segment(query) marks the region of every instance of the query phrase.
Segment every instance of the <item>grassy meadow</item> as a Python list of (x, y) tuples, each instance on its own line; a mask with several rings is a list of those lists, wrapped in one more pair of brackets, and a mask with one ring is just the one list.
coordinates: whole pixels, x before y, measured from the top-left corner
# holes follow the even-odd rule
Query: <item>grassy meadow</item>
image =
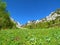
[(51, 28), (47, 29), (10, 29), (4, 30), (0, 30), (0, 45), (60, 45), (60, 28), (55, 28), (57, 29)]

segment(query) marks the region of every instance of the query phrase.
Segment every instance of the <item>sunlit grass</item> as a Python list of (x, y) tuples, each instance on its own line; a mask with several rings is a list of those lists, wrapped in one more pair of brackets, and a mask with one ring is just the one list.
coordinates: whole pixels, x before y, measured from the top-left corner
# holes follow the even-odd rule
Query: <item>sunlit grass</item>
[(47, 29), (10, 29), (6, 30), (8, 29), (4, 30), (1, 30), (0, 33), (0, 45), (60, 45), (60, 28), (55, 28), (57, 29), (51, 28)]

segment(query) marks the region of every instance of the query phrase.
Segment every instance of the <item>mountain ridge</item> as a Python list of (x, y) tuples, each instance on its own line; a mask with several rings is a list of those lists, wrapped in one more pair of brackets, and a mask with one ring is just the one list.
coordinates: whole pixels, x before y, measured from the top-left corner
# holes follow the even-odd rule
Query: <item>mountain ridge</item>
[[(43, 26), (45, 23), (46, 25), (55, 25), (60, 22), (60, 9), (57, 9), (57, 10), (50, 13), (49, 15), (42, 19), (41, 20), (32, 20), (32, 21), (29, 21), (27, 23), (21, 27), (26, 27), (27, 29), (28, 27), (33, 28), (35, 26), (36, 29), (36, 25), (39, 25), (40, 28), (42, 23), (42, 24), (42, 27), (45, 27)], [(46, 27), (49, 27), (49, 26), (46, 26)], [(48, 24), (46, 24), (47, 22)], [(34, 26), (31, 25), (34, 25)], [(42, 24), (43, 23), (43, 24)], [(53, 27), (54, 27), (54, 26)]]

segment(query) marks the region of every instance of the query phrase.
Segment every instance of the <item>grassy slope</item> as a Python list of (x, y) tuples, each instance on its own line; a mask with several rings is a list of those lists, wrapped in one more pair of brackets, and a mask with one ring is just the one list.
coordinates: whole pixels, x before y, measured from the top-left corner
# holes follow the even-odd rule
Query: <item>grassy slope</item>
[(2, 30), (0, 32), (0, 45), (60, 45), (60, 28), (58, 29), (17, 29), (13, 30), (15, 29)]

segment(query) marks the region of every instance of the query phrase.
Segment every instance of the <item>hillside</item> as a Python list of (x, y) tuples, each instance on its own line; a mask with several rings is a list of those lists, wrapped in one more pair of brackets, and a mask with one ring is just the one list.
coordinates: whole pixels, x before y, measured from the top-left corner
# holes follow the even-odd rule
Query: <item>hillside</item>
[(10, 29), (4, 30), (0, 30), (0, 45), (60, 45), (60, 28), (57, 29), (57, 28), (54, 29), (53, 27), (52, 29), (50, 28), (48, 29)]
[(44, 18), (40, 20), (35, 20), (29, 21), (24, 25), (23, 26), (23, 27), (32, 29), (37, 28), (37, 29), (40, 28), (45, 28), (56, 27), (60, 27), (60, 9), (55, 10), (57, 11), (51, 12), (51, 14), (50, 14)]

